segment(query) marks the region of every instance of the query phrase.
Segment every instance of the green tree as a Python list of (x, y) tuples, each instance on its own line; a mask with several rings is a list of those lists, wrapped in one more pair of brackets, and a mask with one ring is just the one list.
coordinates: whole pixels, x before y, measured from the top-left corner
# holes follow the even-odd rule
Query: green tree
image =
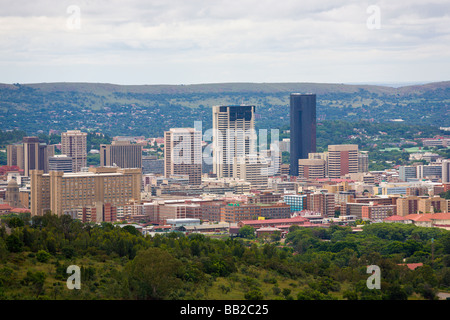
[(43, 250), (39, 250), (36, 255), (37, 260), (42, 263), (47, 262), (49, 260), (51, 256), (47, 251)]
[(21, 252), (23, 248), (23, 243), (16, 234), (10, 234), (6, 239), (6, 245), (9, 251), (12, 252)]
[(252, 227), (247, 225), (242, 227), (241, 227), (238, 232), (240, 237), (250, 239), (254, 239), (255, 237), (255, 229)]
[(129, 276), (130, 290), (133, 295), (139, 299), (154, 299), (158, 300), (167, 298), (171, 292), (177, 289), (181, 286), (182, 282), (179, 277), (181, 269), (181, 262), (172, 256), (168, 251), (158, 248), (149, 248), (144, 251), (140, 251), (127, 267), (127, 272)]

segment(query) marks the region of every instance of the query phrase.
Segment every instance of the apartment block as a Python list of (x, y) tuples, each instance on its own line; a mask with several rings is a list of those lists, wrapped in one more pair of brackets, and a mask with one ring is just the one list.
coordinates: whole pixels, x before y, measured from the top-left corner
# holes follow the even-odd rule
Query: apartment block
[(408, 196), (410, 197), (398, 198), (396, 202), (397, 210), (397, 215), (401, 216), (405, 216), (410, 214), (414, 214), (418, 212), (418, 206), (419, 200), (420, 198), (416, 196)]
[(290, 218), (291, 210), (290, 211), (290, 206), (284, 203), (278, 203), (274, 204), (258, 204), (260, 207), (260, 216), (265, 218), (268, 219), (281, 219)]
[(227, 177), (233, 177), (233, 165), (234, 159), (247, 155), (256, 153), (256, 138), (254, 118), (255, 106), (249, 105), (234, 105), (230, 106), (212, 106), (213, 122), (213, 141), (212, 145), (213, 157), (213, 172), (218, 178)]
[(377, 205), (369, 204), (371, 205), (363, 206), (361, 208), (361, 215), (362, 219), (377, 220), (382, 220), (386, 218), (391, 216), (396, 215), (396, 211), (397, 207), (394, 205)]
[(32, 215), (41, 215), (49, 210), (54, 214), (60, 215), (75, 210), (80, 207), (88, 207), (92, 206), (96, 203), (109, 203), (113, 206), (124, 205), (132, 200), (140, 200), (141, 176), (141, 169), (125, 169), (109, 167), (99, 167), (97, 168), (90, 168), (88, 172), (72, 173), (66, 173), (59, 171), (52, 171), (46, 175), (42, 170), (32, 170), (31, 177), (31, 207)]
[(301, 177), (308, 179), (317, 179), (324, 178), (326, 173), (326, 161), (322, 159), (299, 159), (298, 162), (298, 176)]
[(307, 195), (302, 195), (295, 194), (291, 195), (284, 195), (283, 198), (284, 202), (290, 207), (290, 211), (293, 212), (299, 212), (303, 210), (307, 209)]
[(83, 132), (79, 130), (69, 130), (69, 131), (61, 133), (61, 153), (67, 155), (73, 159), (72, 168), (72, 173), (81, 172), (83, 168), (87, 167), (87, 133)]
[(232, 223), (236, 223), (243, 220), (250, 220), (255, 219), (261, 215), (261, 211), (260, 206), (253, 204), (229, 203), (221, 208), (221, 221)]
[(30, 176), (30, 170), (43, 170), (46, 174), (49, 170), (49, 158), (55, 154), (54, 145), (49, 145), (40, 142), (38, 137), (23, 137), (22, 144), (8, 145), (7, 148), (7, 164), (10, 166), (17, 166), (24, 171), (24, 176)]
[(358, 173), (358, 145), (328, 145), (328, 174), (330, 178), (339, 178), (349, 173)]
[(319, 192), (307, 194), (307, 209), (311, 211), (318, 212), (324, 217), (334, 217), (335, 211), (335, 195), (332, 193), (324, 193)]
[(192, 128), (173, 128), (168, 131), (164, 132), (164, 172), (166, 179), (173, 175), (187, 175), (189, 178), (189, 184), (194, 185), (201, 185), (202, 165), (202, 156), (201, 137), (202, 133)]
[(259, 188), (266, 188), (268, 184), (268, 165), (267, 161), (264, 157), (256, 155), (246, 155), (234, 158), (233, 165), (233, 178), (239, 179), (250, 183), (252, 187)]
[(100, 166), (117, 166), (121, 168), (142, 168), (142, 145), (138, 144), (132, 144), (128, 141), (112, 141), (111, 145), (103, 144), (100, 145)]

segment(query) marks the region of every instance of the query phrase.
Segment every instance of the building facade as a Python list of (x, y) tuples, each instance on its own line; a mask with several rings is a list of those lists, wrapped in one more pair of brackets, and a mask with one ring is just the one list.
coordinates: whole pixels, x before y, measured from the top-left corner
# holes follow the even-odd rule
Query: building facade
[(325, 178), (326, 169), (325, 171), (326, 164), (325, 160), (321, 159), (299, 159), (298, 162), (298, 176), (301, 177), (308, 179), (316, 179)]
[(298, 176), (298, 159), (307, 159), (309, 153), (316, 153), (316, 94), (308, 94), (292, 93), (290, 96), (290, 174), (294, 176)]
[(111, 145), (101, 144), (100, 147), (100, 166), (117, 166), (121, 168), (142, 168), (142, 145), (138, 144), (131, 144), (130, 141), (112, 141)]
[(235, 158), (256, 153), (256, 138), (254, 118), (255, 106), (245, 105), (239, 106), (213, 106), (213, 141), (212, 145), (213, 159), (213, 173), (219, 178), (233, 177), (233, 163)]
[(81, 172), (83, 168), (87, 167), (87, 133), (83, 132), (79, 130), (69, 130), (69, 131), (61, 133), (61, 153), (66, 155), (72, 158), (72, 173)]
[(201, 185), (202, 165), (202, 150), (201, 141), (202, 133), (192, 128), (173, 128), (168, 131), (164, 132), (164, 137), (165, 141), (164, 148), (164, 173), (166, 178), (168, 178), (172, 175), (187, 175), (189, 178), (189, 184), (194, 185)]
[(66, 173), (59, 171), (52, 171), (46, 175), (42, 170), (33, 170), (31, 174), (31, 209), (32, 215), (42, 215), (49, 210), (54, 214), (60, 215), (77, 209), (81, 207), (88, 207), (92, 206), (96, 203), (109, 203), (113, 206), (124, 205), (130, 201), (135, 200), (140, 200), (141, 180), (141, 169), (126, 169), (99, 167), (97, 168), (90, 168), (89, 172), (71, 173)]
[(328, 145), (328, 176), (331, 178), (339, 178), (347, 174), (352, 173), (358, 173), (358, 145)]

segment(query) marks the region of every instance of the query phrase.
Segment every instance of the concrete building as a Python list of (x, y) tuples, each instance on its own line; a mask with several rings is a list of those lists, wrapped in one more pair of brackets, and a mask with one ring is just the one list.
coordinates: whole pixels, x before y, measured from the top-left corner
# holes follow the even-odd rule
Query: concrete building
[(294, 176), (298, 176), (298, 159), (307, 159), (309, 153), (316, 153), (316, 94), (308, 94), (292, 93), (290, 96), (290, 174)]
[(435, 164), (429, 165), (418, 165), (417, 168), (417, 178), (420, 179), (428, 178), (431, 179), (440, 179), (442, 176), (442, 168), (443, 168), (442, 164), (436, 163)]
[(15, 179), (10, 179), (7, 185), (5, 195), (5, 202), (14, 208), (17, 208), (21, 206), (20, 195), (19, 186), (16, 181)]
[(445, 183), (450, 183), (450, 160), (448, 159), (442, 161), (442, 170), (441, 168), (442, 176), (442, 183), (447, 184)]
[(399, 169), (399, 177), (400, 181), (408, 182), (408, 179), (416, 179), (417, 177), (417, 170), (416, 166), (400, 166)]
[(307, 194), (307, 209), (311, 211), (318, 212), (324, 217), (334, 217), (335, 213), (335, 195), (332, 193), (328, 193), (316, 192)]
[(21, 144), (9, 145), (7, 147), (7, 164), (10, 166), (16, 166), (24, 170), (24, 176), (29, 176), (31, 170), (42, 170), (47, 173), (49, 169), (49, 158), (55, 154), (54, 145), (49, 145), (40, 142), (38, 137), (24, 137)]
[(266, 158), (256, 155), (245, 155), (240, 157), (236, 157), (233, 162), (233, 178), (239, 179), (250, 183), (252, 187), (259, 188), (267, 188), (268, 182), (268, 164)]
[(307, 209), (307, 195), (291, 194), (293, 195), (284, 195), (283, 198), (284, 202), (288, 205), (289, 205), (291, 213), (292, 212), (299, 212), (303, 210)]
[(7, 145), (7, 165), (10, 166), (16, 166), (20, 168), (20, 169), (24, 169), (24, 157), (23, 150), (24, 152), (23, 144), (15, 144), (11, 145)]
[(168, 131), (164, 132), (164, 137), (165, 141), (164, 148), (164, 172), (166, 179), (173, 175), (188, 175), (189, 179), (189, 184), (194, 185), (201, 185), (202, 165), (202, 150), (201, 141), (202, 133), (192, 128), (173, 128)]
[(254, 118), (255, 106), (244, 105), (238, 106), (213, 106), (213, 141), (212, 145), (213, 159), (213, 172), (218, 178), (229, 177), (233, 177), (233, 163), (235, 158), (239, 158), (243, 156), (256, 154), (256, 136)]
[(321, 159), (299, 159), (298, 162), (298, 176), (301, 177), (309, 179), (316, 179), (325, 178), (326, 167), (326, 163), (325, 160)]
[(259, 205), (253, 204), (229, 203), (221, 208), (221, 221), (232, 223), (237, 223), (243, 220), (250, 220), (257, 219), (257, 217), (261, 216), (261, 210)]
[(159, 159), (155, 156), (143, 156), (142, 159), (142, 172), (143, 174), (147, 174), (164, 175), (164, 159)]
[(73, 173), (81, 172), (83, 168), (87, 168), (87, 133), (83, 132), (79, 130), (69, 130), (69, 131), (61, 133), (61, 153), (67, 155), (73, 159), (72, 168)]
[(360, 151), (358, 154), (358, 172), (361, 173), (365, 173), (369, 171), (369, 157), (367, 151)]
[(73, 167), (73, 163), (72, 158), (67, 156), (68, 155), (55, 155), (49, 158), (49, 171), (62, 171), (68, 173), (72, 172)]
[(363, 206), (361, 207), (361, 211), (362, 219), (377, 220), (383, 220), (391, 216), (396, 215), (396, 209), (397, 209), (396, 205), (379, 205), (371, 203), (367, 206)]
[(408, 196), (410, 197), (398, 198), (396, 201), (397, 211), (397, 215), (401, 216), (405, 216), (410, 214), (414, 214), (418, 212), (418, 205), (419, 197), (415, 196)]
[(283, 219), (290, 218), (291, 214), (290, 206), (284, 203), (276, 203), (272, 204), (256, 204), (260, 206), (260, 216), (265, 218), (268, 219)]
[(124, 205), (132, 200), (140, 200), (141, 180), (141, 169), (124, 169), (109, 167), (100, 167), (96, 168), (90, 168), (88, 172), (72, 173), (66, 173), (58, 171), (52, 171), (46, 175), (42, 170), (31, 170), (31, 209), (32, 215), (42, 215), (49, 210), (54, 214), (61, 215), (70, 211), (76, 210), (80, 207), (87, 207), (92, 206), (96, 203), (110, 203), (114, 206)]
[(328, 145), (328, 176), (331, 178), (340, 178), (345, 175), (349, 173), (358, 173), (358, 145)]
[(100, 166), (117, 166), (121, 168), (142, 168), (142, 145), (138, 144), (131, 144), (130, 141), (112, 141), (111, 145), (103, 144), (100, 145)]

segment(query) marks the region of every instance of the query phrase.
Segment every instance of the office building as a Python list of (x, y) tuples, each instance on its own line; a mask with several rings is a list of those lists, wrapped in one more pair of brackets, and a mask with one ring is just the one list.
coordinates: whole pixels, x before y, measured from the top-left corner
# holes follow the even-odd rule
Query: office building
[(397, 209), (396, 205), (377, 205), (372, 203), (368, 205), (366, 205), (361, 207), (361, 218), (363, 219), (376, 220), (383, 220), (391, 216), (396, 215), (396, 209)]
[(201, 141), (202, 133), (192, 128), (173, 128), (164, 132), (164, 174), (166, 178), (168, 178), (173, 175), (187, 175), (189, 178), (189, 184), (194, 185), (201, 185), (202, 163), (202, 150)]
[(365, 152), (359, 152), (357, 158), (358, 156), (358, 172), (361, 173), (365, 173), (369, 171), (369, 159), (368, 154), (365, 150)]
[(313, 193), (307, 194), (307, 210), (320, 213), (324, 217), (334, 217), (335, 213), (335, 195), (332, 193), (328, 193), (317, 192)]
[(397, 215), (401, 216), (405, 216), (410, 214), (414, 214), (418, 212), (418, 203), (420, 198), (416, 196), (407, 196), (409, 197), (399, 198), (396, 201), (397, 211)]
[(298, 162), (298, 176), (301, 177), (308, 179), (315, 179), (324, 178), (326, 170), (325, 171), (326, 164), (325, 160), (321, 159), (299, 159)]
[(293, 212), (299, 212), (307, 209), (307, 195), (291, 194), (293, 195), (284, 195), (283, 199), (286, 204), (290, 206), (290, 211)]
[(328, 145), (328, 176), (331, 178), (340, 178), (345, 175), (351, 173), (358, 173), (358, 145)]
[(74, 211), (81, 207), (88, 207), (92, 206), (96, 203), (109, 203), (113, 206), (122, 206), (132, 200), (140, 200), (141, 180), (141, 169), (123, 169), (115, 167), (100, 167), (96, 168), (89, 168), (89, 172), (67, 173), (59, 171), (50, 171), (47, 175), (41, 170), (31, 170), (31, 209), (32, 215), (43, 215), (46, 211), (50, 210), (53, 214), (60, 215)]
[(112, 141), (111, 145), (103, 144), (100, 145), (100, 166), (117, 166), (121, 168), (142, 168), (142, 145), (138, 144), (131, 144), (130, 141)]
[(450, 183), (450, 160), (448, 159), (442, 161), (442, 170), (441, 168), (442, 174), (442, 183)]
[(24, 137), (21, 144), (11, 145), (7, 146), (7, 163), (11, 166), (17, 166), (24, 171), (23, 176), (29, 176), (31, 170), (42, 170), (47, 173), (49, 169), (49, 158), (54, 155), (54, 145), (49, 145), (40, 142), (38, 137)]
[(233, 178), (239, 179), (250, 183), (252, 187), (259, 188), (266, 188), (268, 184), (268, 166), (267, 159), (263, 157), (256, 155), (244, 155), (246, 156), (236, 157), (233, 162)]
[(12, 145), (7, 145), (7, 165), (10, 166), (16, 166), (23, 170), (24, 166), (23, 150), (23, 144), (14, 144)]
[(256, 153), (256, 136), (254, 118), (255, 106), (242, 105), (240, 106), (213, 106), (213, 141), (212, 145), (213, 153), (213, 172), (217, 178), (226, 178), (233, 177), (233, 163), (235, 158)]
[(316, 94), (306, 94), (292, 93), (290, 96), (290, 174), (298, 177), (298, 159), (308, 159), (308, 154), (316, 152)]
[(72, 162), (72, 158), (67, 156), (68, 155), (55, 155), (49, 158), (49, 171), (62, 171), (68, 173), (72, 172), (73, 167)]
[(10, 206), (14, 208), (20, 207), (21, 206), (20, 195), (19, 186), (16, 181), (16, 180), (12, 178), (8, 183), (6, 188), (5, 197), (5, 202)]
[(253, 220), (258, 218), (261, 214), (261, 210), (259, 205), (253, 204), (233, 203), (229, 203), (221, 208), (221, 221), (229, 223), (236, 223), (240, 221), (247, 220)]
[(83, 132), (79, 130), (70, 130), (61, 134), (61, 153), (66, 155), (72, 158), (72, 173), (81, 172), (83, 168), (87, 168), (87, 133)]
[(417, 168), (417, 178), (420, 179), (428, 178), (431, 179), (440, 179), (442, 176), (442, 168), (443, 168), (442, 164), (433, 164), (429, 165), (418, 165)]
[(406, 182), (410, 179), (416, 179), (417, 177), (417, 170), (416, 166), (400, 166), (399, 169), (399, 177), (400, 181), (402, 181)]
[(147, 174), (164, 175), (164, 159), (158, 159), (157, 156), (143, 156), (142, 159), (142, 172), (143, 174)]

